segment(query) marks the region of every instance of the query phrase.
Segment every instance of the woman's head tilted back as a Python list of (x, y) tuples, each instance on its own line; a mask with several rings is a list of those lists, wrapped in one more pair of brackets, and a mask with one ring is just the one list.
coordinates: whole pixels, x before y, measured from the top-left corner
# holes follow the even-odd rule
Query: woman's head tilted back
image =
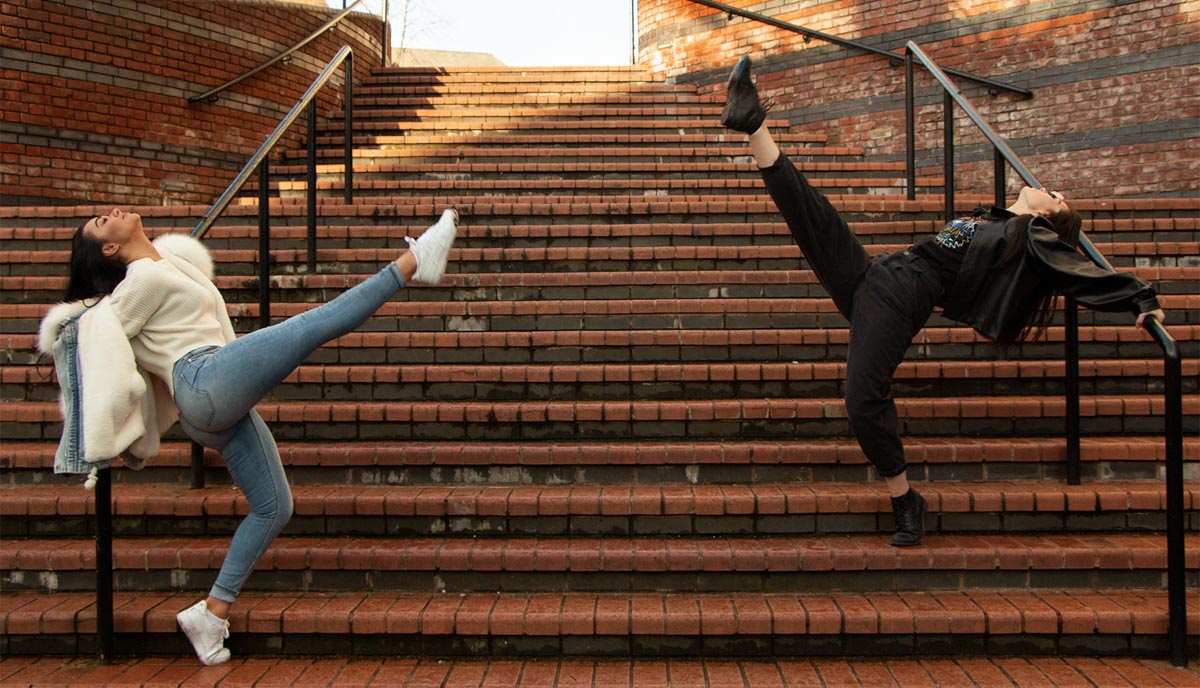
[(93, 218), (82, 224), (73, 235), (70, 262), (70, 273), (65, 299), (70, 302), (110, 294), (125, 277), (126, 264), (121, 251), (138, 236), (144, 236), (139, 215), (114, 209), (111, 213)]
[[(1008, 209), (1021, 215), (1020, 235), (1025, 241), (1011, 241), (1001, 259), (1001, 264), (1016, 259), (1025, 252), (1028, 236), (1028, 224), (1038, 218), (1049, 224), (1060, 240), (1073, 248), (1078, 248), (1083, 218), (1067, 205), (1061, 194), (1031, 187), (1024, 187), (1017, 202)], [(995, 341), (1002, 346), (1010, 346), (1021, 342), (1038, 339), (1049, 325), (1054, 312), (1056, 295), (1052, 288), (1043, 285), (1035, 291), (1026, 295), (1027, 300), (1025, 309), (1013, 312), (1018, 316), (1003, 326)]]
[(1080, 216), (1070, 208), (1060, 193), (1039, 188), (1026, 186), (1021, 189), (1017, 201), (1008, 209), (1018, 215), (1028, 215), (1045, 218), (1051, 224), (1061, 240), (1073, 247), (1078, 247), (1078, 237), (1082, 222)]
[(1082, 225), (1082, 219), (1079, 214), (1064, 204), (1063, 209), (1050, 212), (1044, 216), (1053, 228), (1059, 239), (1073, 248), (1079, 248), (1079, 237)]

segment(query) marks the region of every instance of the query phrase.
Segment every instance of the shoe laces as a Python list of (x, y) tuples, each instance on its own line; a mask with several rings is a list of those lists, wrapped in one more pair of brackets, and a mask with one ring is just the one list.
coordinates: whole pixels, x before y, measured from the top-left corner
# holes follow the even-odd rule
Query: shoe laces
[(230, 625), (228, 619), (221, 619), (209, 613), (210, 618), (209, 622), (217, 626), (221, 629), (223, 639), (228, 639), (230, 635), (229, 627)]

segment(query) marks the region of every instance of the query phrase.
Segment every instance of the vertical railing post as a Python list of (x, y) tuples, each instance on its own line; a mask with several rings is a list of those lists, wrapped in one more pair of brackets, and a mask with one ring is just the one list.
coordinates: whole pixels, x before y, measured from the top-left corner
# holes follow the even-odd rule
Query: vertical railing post
[(204, 447), (198, 443), (193, 441), (190, 445), (191, 485), (191, 489), (201, 489), (205, 487), (204, 461)]
[(344, 199), (347, 204), (351, 203), (353, 199), (353, 119), (354, 115), (353, 100), (353, 53), (347, 55), (345, 65), (344, 146)]
[(270, 245), (269, 228), (270, 222), (269, 217), (270, 213), (269, 204), (270, 196), (268, 159), (264, 156), (259, 167), (259, 264), (260, 328), (266, 328), (270, 323), (269, 281)]
[(948, 222), (955, 217), (954, 180), (954, 134), (953, 111), (954, 101), (949, 91), (944, 91), (944, 176), (945, 218)]
[(915, 95), (913, 57), (911, 52), (906, 52), (905, 59), (906, 105), (905, 111), (906, 115), (906, 174), (907, 196), (908, 200), (916, 200), (915, 144)]
[(308, 133), (306, 182), (307, 190), (307, 213), (306, 234), (307, 244), (306, 267), (309, 274), (315, 273), (316, 267), (316, 238), (317, 204), (316, 146), (317, 126), (316, 99), (313, 99), (307, 109), (307, 127)]
[(389, 24), (389, 0), (384, 0), (383, 19), (383, 25), (381, 43), (381, 67), (387, 67), (389, 63), (390, 29)]
[(1181, 361), (1177, 345), (1165, 350), (1164, 365), (1166, 479), (1168, 570), (1168, 637), (1171, 661), (1174, 666), (1183, 667), (1187, 665), (1187, 623), (1185, 561), (1185, 517), (1184, 504)]
[(1065, 361), (1066, 409), (1065, 428), (1066, 440), (1067, 480), (1070, 485), (1081, 485), (1080, 448), (1081, 436), (1080, 423), (1080, 391), (1079, 368), (1078, 309), (1075, 300), (1069, 297), (1064, 297), (1065, 301), (1064, 311), (1065, 315)]
[(636, 0), (630, 0), (631, 21), (630, 24), (630, 65), (637, 65), (636, 48), (636, 31), (637, 21)]
[(1006, 207), (1006, 164), (1003, 156), (999, 148), (993, 148), (994, 154), (994, 206), (1001, 208)]
[(96, 521), (96, 614), (97, 636), (97, 661), (105, 666), (110, 663), (113, 657), (113, 564), (111, 467), (99, 470), (94, 494)]

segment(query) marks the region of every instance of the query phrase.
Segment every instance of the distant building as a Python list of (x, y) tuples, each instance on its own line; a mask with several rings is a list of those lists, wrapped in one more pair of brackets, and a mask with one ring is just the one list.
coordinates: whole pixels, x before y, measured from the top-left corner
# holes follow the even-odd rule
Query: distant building
[(490, 53), (433, 50), (419, 49), (392, 49), (392, 66), (409, 67), (462, 66), (505, 66), (503, 62)]

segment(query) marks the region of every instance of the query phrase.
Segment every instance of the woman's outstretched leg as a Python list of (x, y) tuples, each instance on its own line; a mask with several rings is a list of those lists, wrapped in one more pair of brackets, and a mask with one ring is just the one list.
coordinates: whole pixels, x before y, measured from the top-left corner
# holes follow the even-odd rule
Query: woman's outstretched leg
[(177, 362), (173, 373), (175, 397), (183, 429), (193, 440), (220, 451), (227, 468), (252, 509), (239, 526), (209, 596), (176, 616), (204, 665), (221, 664), (230, 658), (223, 641), (228, 635), (228, 611), (251, 572), (292, 515), (292, 497), (273, 437), (253, 407), (317, 347), (358, 327), (412, 279), (435, 284), (441, 279), (456, 232), (457, 212), (448, 211), (416, 241), (409, 240), (411, 249), (371, 278), (322, 306), (278, 324), (250, 334), (223, 347), (195, 350)]
[(234, 425), (318, 347), (359, 327), (411, 280), (437, 283), (441, 279), (449, 249), (455, 237), (457, 213), (448, 209), (441, 219), (412, 244), (412, 249), (375, 275), (323, 305), (266, 328), (248, 334), (192, 362), (181, 362), (180, 367), (192, 366), (176, 375), (184, 377), (184, 385), (201, 390), (213, 400), (213, 411), (209, 418), (186, 418), (193, 427), (209, 432), (218, 432)]
[(772, 167), (782, 154), (778, 146), (771, 135), (768, 127), (764, 124), (749, 136), (749, 145), (757, 167), (761, 170)]
[[(872, 261), (866, 250), (825, 196), (813, 188), (778, 147), (765, 123), (766, 113), (752, 80), (749, 58), (743, 57), (732, 70), (727, 87), (727, 102), (720, 121), (726, 126), (749, 135), (749, 147), (769, 192), (812, 269), (842, 314), (852, 323), (847, 372), (847, 407), (853, 429), (865, 454), (885, 478), (897, 518), (897, 534), (892, 544), (911, 545), (919, 543), (923, 534), (924, 500), (909, 488), (894, 401), (891, 397), (891, 379), (913, 335), (899, 337), (873, 313), (855, 313), (856, 293), (860, 299)], [(898, 312), (876, 308), (874, 302), (858, 309), (880, 311), (894, 317)], [(924, 304), (908, 304), (914, 313), (924, 308)], [(929, 314), (928, 308), (920, 317), (922, 324)]]
[(871, 260), (860, 242), (826, 197), (813, 187), (780, 150), (765, 123), (766, 110), (761, 103), (751, 78), (749, 59), (744, 57), (736, 65), (730, 77), (727, 89), (727, 102), (721, 121), (726, 126), (749, 135), (749, 147), (770, 194), (814, 272), (841, 312), (849, 319), (852, 311), (854, 293), (865, 275)]

